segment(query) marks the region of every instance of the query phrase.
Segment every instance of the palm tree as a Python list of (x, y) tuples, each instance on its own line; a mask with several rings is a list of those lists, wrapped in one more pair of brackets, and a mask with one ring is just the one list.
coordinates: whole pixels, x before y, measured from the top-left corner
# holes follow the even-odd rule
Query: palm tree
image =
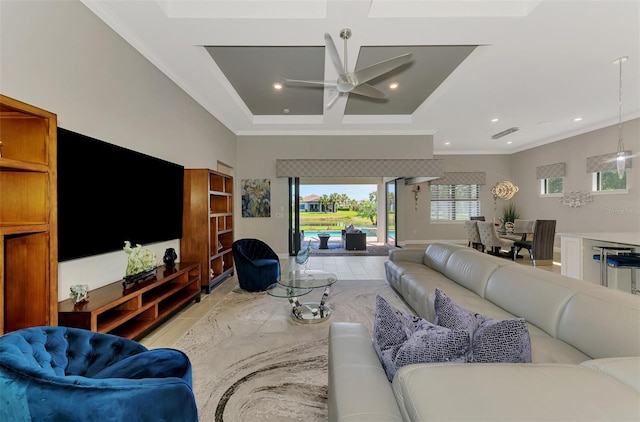
[(337, 193), (333, 193), (329, 196), (329, 200), (332, 206), (332, 212), (336, 212), (336, 204), (340, 201), (341, 195)]
[(321, 212), (326, 212), (327, 205), (330, 203), (329, 198), (326, 194), (323, 194), (318, 200), (319, 204), (321, 207)]

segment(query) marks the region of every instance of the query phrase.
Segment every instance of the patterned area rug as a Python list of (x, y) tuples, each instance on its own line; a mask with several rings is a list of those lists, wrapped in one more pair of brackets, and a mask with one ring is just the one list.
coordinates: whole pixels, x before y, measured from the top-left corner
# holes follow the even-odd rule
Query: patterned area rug
[[(332, 286), (327, 303), (332, 313), (329, 320), (313, 324), (302, 324), (291, 320), (289, 301), (270, 296), (266, 293), (249, 293), (237, 288), (228, 293), (215, 308), (202, 318), (173, 346), (187, 353), (193, 365), (194, 391), (201, 421), (229, 422), (242, 421), (327, 421), (327, 395), (328, 330), (331, 322), (344, 321), (361, 322), (371, 330), (375, 307), (375, 297), (378, 293), (393, 305), (405, 310), (406, 306), (384, 280), (341, 280)], [(317, 289), (300, 298), (301, 302), (319, 300), (324, 289)]]

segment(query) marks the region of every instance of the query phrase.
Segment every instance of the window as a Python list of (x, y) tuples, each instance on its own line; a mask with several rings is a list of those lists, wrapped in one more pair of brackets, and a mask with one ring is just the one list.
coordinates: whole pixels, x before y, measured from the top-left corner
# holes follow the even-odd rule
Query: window
[(563, 192), (563, 183), (564, 177), (553, 177), (549, 178), (540, 179), (541, 189), (540, 194), (544, 196), (544, 195), (551, 196), (561, 195)]
[(627, 174), (626, 170), (622, 179), (618, 178), (617, 170), (611, 170), (607, 171), (593, 172), (593, 185), (592, 189), (594, 192), (611, 191), (627, 191)]
[(431, 221), (461, 221), (470, 219), (471, 216), (480, 216), (480, 201), (479, 197), (480, 185), (476, 184), (466, 185), (457, 185), (431, 184)]

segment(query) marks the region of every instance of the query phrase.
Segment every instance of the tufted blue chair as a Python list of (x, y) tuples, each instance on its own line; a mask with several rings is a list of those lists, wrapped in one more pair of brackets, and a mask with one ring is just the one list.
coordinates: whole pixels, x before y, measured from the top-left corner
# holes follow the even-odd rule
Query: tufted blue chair
[(258, 239), (245, 238), (236, 240), (232, 245), (232, 251), (239, 284), (242, 289), (253, 292), (266, 290), (270, 285), (276, 283), (280, 273), (280, 265), (278, 256), (267, 244)]
[(137, 342), (116, 336), (76, 328), (45, 326), (17, 330), (0, 337), (0, 420), (5, 421), (147, 421), (197, 421), (197, 409), (191, 386), (191, 365), (187, 356), (176, 349), (159, 349), (149, 350)]

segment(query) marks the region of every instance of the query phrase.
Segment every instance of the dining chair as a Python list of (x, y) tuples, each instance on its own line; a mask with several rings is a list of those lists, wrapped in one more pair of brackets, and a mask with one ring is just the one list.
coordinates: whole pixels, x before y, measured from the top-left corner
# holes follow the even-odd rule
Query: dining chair
[(528, 249), (534, 266), (547, 266), (553, 264), (553, 253), (555, 234), (556, 220), (536, 220), (533, 232), (533, 236), (531, 240), (525, 240), (515, 241), (513, 251), (514, 255), (514, 259), (516, 259), (518, 251), (522, 249)]
[(503, 239), (498, 236), (493, 222), (488, 222), (478, 221), (477, 224), (482, 243), (487, 253), (495, 255), (500, 255), (501, 250), (508, 252), (513, 250), (514, 241), (509, 239)]
[(484, 252), (484, 246), (482, 242), (478, 228), (478, 221), (474, 220), (467, 220), (464, 222), (468, 240), (468, 246), (480, 250)]

